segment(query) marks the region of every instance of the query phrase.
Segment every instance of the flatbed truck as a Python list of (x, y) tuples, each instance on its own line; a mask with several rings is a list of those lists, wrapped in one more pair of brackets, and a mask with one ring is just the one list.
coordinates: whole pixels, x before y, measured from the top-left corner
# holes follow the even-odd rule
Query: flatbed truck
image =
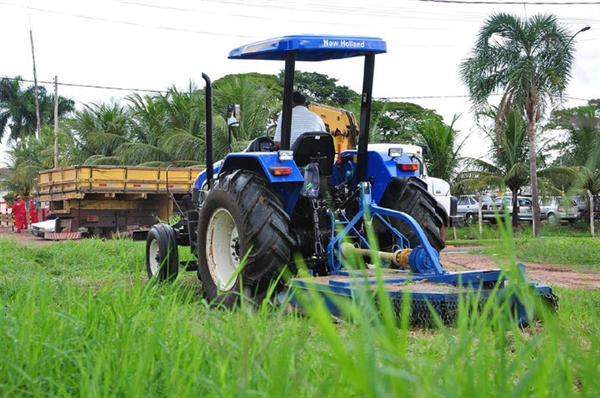
[(167, 220), (186, 194), (191, 194), (195, 178), (204, 169), (200, 167), (151, 167), (129, 166), (99, 166), (80, 165), (42, 171), (38, 173), (37, 186), (40, 200), (49, 203), (49, 214), (57, 220), (54, 234), (46, 232), (46, 239), (57, 239), (78, 238), (83, 235), (109, 237), (115, 234), (128, 235), (136, 239), (145, 239), (150, 226), (162, 220)]

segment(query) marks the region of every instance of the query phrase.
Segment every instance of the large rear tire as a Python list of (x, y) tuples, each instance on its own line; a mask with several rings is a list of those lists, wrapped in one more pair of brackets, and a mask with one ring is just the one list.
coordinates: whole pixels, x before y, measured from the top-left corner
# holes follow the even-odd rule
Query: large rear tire
[[(423, 230), (429, 242), (435, 250), (439, 252), (445, 247), (444, 236), (445, 225), (444, 221), (447, 217), (443, 208), (428, 191), (426, 183), (419, 178), (412, 177), (408, 178), (393, 178), (389, 183), (378, 206), (388, 208), (406, 213), (413, 217)], [(404, 235), (409, 240), (411, 249), (421, 244), (417, 234), (408, 224), (397, 218), (390, 218), (390, 223)], [(383, 248), (391, 238), (391, 233), (384, 234), (380, 234), (380, 244)]]
[[(270, 187), (267, 181), (259, 174), (244, 170), (237, 170), (230, 174), (222, 177), (207, 197), (200, 213), (198, 229), (198, 273), (208, 299), (227, 308), (233, 307), (242, 295), (257, 302), (263, 300), (269, 286), (290, 263), (293, 241), (289, 234), (289, 216), (283, 209), (281, 199)], [(239, 270), (244, 260), (243, 268)]]
[(179, 265), (178, 250), (175, 232), (172, 227), (166, 224), (159, 223), (153, 226), (148, 233), (146, 245), (146, 265), (149, 278), (161, 281), (170, 281), (175, 280), (178, 274)]

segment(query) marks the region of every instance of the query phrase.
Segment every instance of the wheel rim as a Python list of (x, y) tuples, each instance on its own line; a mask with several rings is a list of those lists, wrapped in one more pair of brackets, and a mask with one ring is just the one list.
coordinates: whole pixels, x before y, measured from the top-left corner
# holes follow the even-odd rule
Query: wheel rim
[(557, 217), (553, 214), (549, 214), (548, 217), (548, 219), (549, 223), (553, 224), (554, 223), (557, 221)]
[(149, 261), (150, 270), (153, 276), (156, 275), (160, 268), (161, 263), (160, 258), (160, 251), (157, 239), (153, 239), (150, 244), (148, 257)]
[(216, 286), (222, 291), (228, 291), (232, 289), (237, 279), (232, 277), (239, 266), (241, 259), (241, 251), (238, 231), (232, 216), (226, 209), (218, 209), (212, 215), (208, 224), (206, 239), (206, 255), (208, 268), (212, 279)]

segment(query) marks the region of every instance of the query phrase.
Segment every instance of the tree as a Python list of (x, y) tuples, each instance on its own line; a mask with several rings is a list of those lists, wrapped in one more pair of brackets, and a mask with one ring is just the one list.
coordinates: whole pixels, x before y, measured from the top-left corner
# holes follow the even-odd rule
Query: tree
[(536, 124), (543, 114), (548, 102), (560, 103), (570, 77), (574, 51), (573, 36), (562, 26), (553, 15), (535, 15), (527, 19), (523, 19), (504, 13), (491, 15), (480, 31), (471, 56), (462, 63), (460, 71), (463, 82), (467, 85), (473, 105), (477, 110), (486, 106), (490, 95), (499, 90), (503, 93), (498, 109), (500, 118), (504, 120), (510, 108), (515, 107), (527, 117), (527, 125), (530, 175), (533, 204), (533, 227), (534, 237), (541, 234), (536, 157)]
[(34, 191), (37, 172), (46, 168), (51, 168), (53, 163), (53, 154), (52, 152), (54, 136), (53, 131), (43, 127), (40, 141), (33, 135), (25, 136), (8, 149), (7, 156), (8, 169), (10, 170), (10, 178), (1, 185), (9, 191), (27, 197)]
[(126, 108), (121, 106), (116, 101), (110, 104), (102, 103), (85, 105), (83, 110), (76, 112), (75, 117), (68, 122), (78, 148), (78, 163), (101, 165), (116, 165), (121, 164), (119, 158), (116, 154), (117, 149), (125, 143), (131, 141), (131, 119)]
[(565, 139), (558, 148), (561, 152), (556, 162), (562, 165), (575, 167), (578, 171), (576, 178), (563, 179), (559, 181), (567, 191), (578, 194), (589, 203), (589, 196), (597, 196), (600, 192), (600, 100), (590, 100), (588, 105), (579, 107), (553, 111), (548, 123), (545, 127), (548, 130), (559, 130)]
[[(512, 195), (513, 208), (517, 207), (517, 197), (529, 181), (528, 141), (527, 128), (527, 121), (518, 111), (510, 109), (500, 129), (497, 128), (497, 110), (491, 110), (479, 116), (481, 120), (495, 120), (492, 126), (479, 124), (480, 128), (488, 138), (490, 143), (488, 154), (490, 161), (480, 159), (466, 158), (466, 169), (458, 174), (456, 188), (480, 191), (486, 189), (501, 189), (505, 187), (511, 191)], [(540, 190), (544, 196), (561, 194), (560, 190), (551, 182), (569, 178), (573, 179), (577, 172), (571, 168), (558, 166), (548, 166), (547, 161), (547, 155), (551, 140), (543, 140), (540, 145), (540, 149), (536, 162), (540, 167), (537, 172), (540, 179)], [(512, 220), (512, 225), (516, 225), (518, 220), (517, 213), (513, 211)]]
[[(246, 74), (228, 75), (213, 82), (215, 114), (213, 119), (216, 137), (228, 137), (228, 128), (226, 120), (226, 108), (228, 104), (239, 104), (242, 112), (238, 117), (240, 123), (239, 127), (233, 128), (234, 150), (240, 150), (246, 147), (251, 140), (259, 136), (265, 135), (268, 126), (274, 123), (282, 109), (281, 102), (282, 88), (279, 84), (276, 76), (253, 73)], [(214, 139), (223, 143), (228, 141)], [(228, 149), (224, 153), (219, 154), (223, 156), (227, 153)]]
[[(4, 134), (8, 131), (9, 141), (14, 142), (28, 135), (35, 134), (37, 127), (37, 123), (34, 86), (32, 85), (24, 90), (21, 87), (22, 80), (19, 76), (13, 79), (6, 77), (0, 80), (0, 141), (4, 138)], [(54, 121), (54, 95), (50, 95), (42, 85), (38, 89), (38, 94), (40, 109), (40, 117), (42, 126), (48, 124), (53, 125)], [(75, 109), (75, 105), (73, 100), (59, 96), (59, 101), (58, 114), (59, 118), (63, 117)]]
[[(328, 105), (343, 107), (356, 101), (360, 98), (359, 94), (354, 91), (347, 86), (339, 86), (337, 83), (338, 79), (329, 77), (326, 75), (315, 72), (308, 72), (296, 71), (294, 80), (296, 89), (301, 92), (306, 96), (307, 100)], [(284, 72), (282, 69), (278, 75), (279, 85), (283, 88)]]
[[(522, 187), (526, 185), (529, 180), (529, 170), (527, 158), (528, 151), (526, 122), (517, 110), (510, 110), (506, 117), (506, 121), (502, 129), (498, 130), (496, 126), (490, 127), (480, 126), (491, 142), (488, 153), (491, 162), (481, 159), (466, 159), (467, 171), (460, 172), (458, 185), (468, 186), (479, 191), (488, 188), (508, 188), (512, 193), (513, 210), (517, 207), (517, 197)], [(517, 212), (513, 212), (512, 219), (512, 225), (517, 225)], [(489, 111), (485, 114), (492, 119), (496, 119), (494, 111)]]
[(427, 116), (415, 124), (415, 130), (417, 134), (416, 141), (417, 144), (428, 148), (428, 154), (424, 158), (427, 165), (427, 169), (430, 176), (440, 178), (447, 181), (453, 181), (455, 171), (458, 166), (460, 159), (459, 153), (465, 141), (457, 142), (458, 131), (453, 127), (458, 117), (455, 115), (450, 125), (446, 125), (438, 115), (431, 112), (426, 114)]
[(578, 166), (585, 165), (594, 168), (600, 167), (600, 100), (597, 105), (595, 100), (591, 100), (588, 105), (573, 108), (554, 110), (544, 130), (559, 130), (564, 139), (560, 148), (561, 153), (557, 160), (562, 164)]
[(119, 149), (118, 155), (132, 164), (157, 165), (173, 164), (181, 166), (196, 165), (204, 161), (205, 157), (205, 149), (206, 121), (203, 89), (199, 90), (194, 83), (190, 82), (186, 90), (179, 90), (175, 87), (169, 88), (166, 94), (158, 94), (144, 97), (134, 96), (128, 97), (130, 107), (129, 108), (135, 133), (133, 139)]
[(442, 122), (442, 117), (433, 111), (424, 108), (417, 104), (402, 102), (396, 102), (384, 100), (377, 100), (372, 102), (372, 116), (371, 124), (373, 127), (373, 140), (379, 142), (398, 142), (414, 144), (416, 139), (416, 124), (425, 119), (430, 119), (437, 118)]

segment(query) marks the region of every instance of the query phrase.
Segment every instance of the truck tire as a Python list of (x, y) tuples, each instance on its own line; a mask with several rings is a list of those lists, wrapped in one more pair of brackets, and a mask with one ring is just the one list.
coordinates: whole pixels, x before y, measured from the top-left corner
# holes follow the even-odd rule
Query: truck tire
[[(197, 250), (198, 264), (198, 274), (207, 298), (215, 304), (230, 308), (237, 303), (241, 295), (256, 302), (262, 301), (271, 282), (277, 279), (286, 266), (292, 267), (290, 260), (293, 241), (288, 231), (290, 218), (283, 208), (280, 197), (271, 188), (266, 180), (259, 174), (245, 170), (236, 170), (230, 174), (223, 176), (208, 195), (200, 213), (198, 228), (198, 246)], [(238, 269), (243, 263), (243, 269)]]
[[(379, 204), (380, 207), (384, 207), (406, 213), (414, 218), (424, 231), (427, 238), (432, 247), (439, 252), (445, 247), (444, 236), (444, 213), (442, 206), (438, 204), (435, 198), (428, 192), (426, 183), (418, 178), (410, 177), (408, 178), (393, 178), (389, 183)], [(390, 223), (409, 240), (411, 249), (421, 244), (416, 233), (408, 224), (397, 218), (391, 218)], [(386, 243), (381, 240), (388, 241), (391, 239), (391, 233), (384, 234), (384, 236), (380, 233), (380, 244), (382, 248)]]
[(146, 265), (149, 278), (159, 281), (171, 281), (175, 280), (178, 274), (179, 266), (178, 250), (175, 232), (172, 227), (166, 224), (159, 223), (153, 226), (148, 233), (146, 244)]

